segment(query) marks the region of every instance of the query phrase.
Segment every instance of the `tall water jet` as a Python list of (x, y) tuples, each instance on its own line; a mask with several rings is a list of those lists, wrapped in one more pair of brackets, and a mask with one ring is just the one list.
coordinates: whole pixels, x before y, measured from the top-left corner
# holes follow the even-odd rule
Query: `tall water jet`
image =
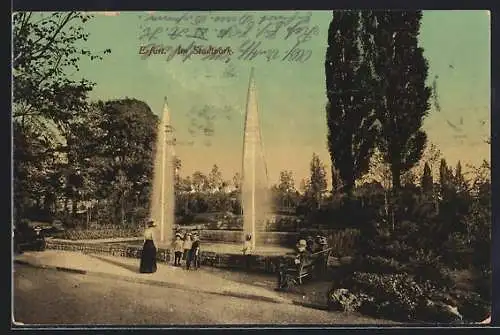
[(160, 237), (160, 242), (169, 242), (172, 237), (172, 231), (174, 222), (175, 198), (174, 192), (175, 166), (174, 167), (175, 157), (174, 145), (175, 140), (166, 98), (165, 96), (162, 115), (158, 127), (155, 151), (154, 162), (152, 196), (150, 210), (150, 217), (157, 223)]
[(252, 247), (259, 245), (261, 241), (257, 241), (257, 233), (264, 230), (267, 216), (269, 213), (270, 205), (267, 170), (264, 154), (260, 124), (255, 83), (252, 68), (251, 72), (247, 98), (243, 146), (242, 179), (241, 196), (243, 212), (243, 224), (244, 236), (251, 233), (252, 239)]

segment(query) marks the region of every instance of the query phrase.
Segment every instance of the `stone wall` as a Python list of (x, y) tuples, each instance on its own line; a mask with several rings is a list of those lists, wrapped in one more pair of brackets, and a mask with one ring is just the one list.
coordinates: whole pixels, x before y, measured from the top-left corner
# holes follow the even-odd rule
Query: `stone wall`
[[(256, 239), (258, 244), (267, 244), (284, 246), (293, 247), (296, 243), (298, 237), (298, 233), (282, 232), (258, 232)], [(243, 231), (212, 230), (200, 230), (200, 237), (202, 241), (217, 243), (223, 242), (230, 243), (242, 243), (243, 239)]]
[[(201, 251), (201, 261), (202, 265), (222, 268), (243, 269), (247, 267), (247, 257), (249, 257), (249, 266), (248, 270), (253, 271), (269, 273), (274, 273), (283, 257), (279, 256), (264, 256), (254, 255), (248, 256), (240, 255), (220, 254), (213, 252)], [(141, 258), (142, 246), (130, 246), (122, 244), (85, 244), (67, 243), (60, 241), (56, 241), (46, 240), (46, 248), (49, 249), (79, 252), (90, 254), (95, 254), (108, 255), (120, 257)], [(163, 263), (171, 263), (173, 258), (169, 249), (164, 249), (158, 248), (157, 255), (157, 261)]]
[[(55, 241), (48, 239), (46, 241), (46, 248), (49, 249), (69, 251), (86, 253), (87, 254), (107, 255), (120, 257), (141, 258), (142, 246), (137, 246), (121, 244), (106, 244), (84, 243), (77, 243), (71, 242), (67, 243), (60, 241)], [(157, 249), (157, 261), (162, 262), (170, 262), (172, 258), (169, 249)]]

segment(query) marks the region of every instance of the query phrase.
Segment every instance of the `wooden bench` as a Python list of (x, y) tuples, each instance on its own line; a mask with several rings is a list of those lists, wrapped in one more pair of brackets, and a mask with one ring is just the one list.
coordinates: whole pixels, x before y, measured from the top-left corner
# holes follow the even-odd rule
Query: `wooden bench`
[(308, 277), (312, 278), (315, 273), (321, 273), (326, 270), (327, 266), (328, 257), (333, 249), (329, 248), (309, 255), (308, 260), (298, 265), (294, 263), (295, 259), (288, 258), (286, 265), (285, 276), (291, 277), (293, 282), (297, 284), (302, 285), (304, 278)]

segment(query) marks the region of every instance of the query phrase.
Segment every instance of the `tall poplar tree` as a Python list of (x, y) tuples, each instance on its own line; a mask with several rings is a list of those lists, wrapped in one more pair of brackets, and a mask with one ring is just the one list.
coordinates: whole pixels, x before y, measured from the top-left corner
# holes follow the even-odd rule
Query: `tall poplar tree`
[[(372, 90), (372, 75), (369, 63), (365, 59), (362, 46), (364, 37), (361, 22), (361, 12), (353, 10), (334, 11), (328, 34), (328, 46), (325, 61), (325, 73), (328, 103), (326, 108), (328, 131), (328, 146), (332, 163), (337, 169), (345, 192), (351, 193), (355, 185), (355, 181), (368, 172), (370, 158), (374, 145), (377, 131), (373, 125), (376, 118), (373, 107)], [(332, 185), (334, 189), (338, 185)]]
[(327, 189), (326, 172), (325, 167), (316, 153), (314, 153), (310, 163), (310, 177), (308, 187), (306, 192), (308, 197), (313, 203), (316, 208), (320, 208), (321, 204), (321, 200)]
[(373, 37), (371, 52), (373, 67), (378, 82), (376, 90), (378, 96), (376, 109), (381, 126), (381, 132), (378, 145), (391, 169), (394, 189), (399, 189), (401, 185), (401, 175), (417, 164), (421, 158), (426, 145), (427, 139), (426, 133), (422, 130), (423, 119), (427, 116), (430, 106), (431, 89), (425, 85), (428, 74), (428, 64), (423, 54), (423, 49), (419, 47), (418, 38), (422, 15), (421, 11), (374, 11), (366, 15), (367, 29)]

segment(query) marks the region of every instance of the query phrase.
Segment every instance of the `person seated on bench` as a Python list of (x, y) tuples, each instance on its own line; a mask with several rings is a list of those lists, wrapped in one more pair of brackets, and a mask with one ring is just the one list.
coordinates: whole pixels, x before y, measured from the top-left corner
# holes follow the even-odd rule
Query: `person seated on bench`
[(326, 237), (323, 235), (318, 235), (316, 238), (318, 246), (318, 249), (321, 251), (327, 249), (328, 249), (328, 242), (327, 237)]
[(300, 239), (297, 245), (297, 253), (295, 262), (299, 267), (302, 263), (304, 265), (308, 265), (311, 261), (310, 257), (311, 253), (308, 249), (307, 242), (306, 240)]
[(310, 274), (310, 267), (313, 265), (314, 261), (311, 257), (311, 253), (307, 249), (307, 244), (306, 240), (300, 240), (297, 246), (298, 253), (295, 258), (296, 272), (297, 279), (300, 285), (302, 282), (302, 278)]
[(296, 280), (300, 281), (301, 270), (305, 264), (309, 264), (310, 260), (309, 253), (307, 249), (307, 244), (306, 240), (299, 240), (296, 246), (296, 253), (293, 259), (293, 265), (289, 263), (285, 260), (279, 264), (278, 269), (278, 289), (287, 289), (291, 282)]
[(326, 251), (328, 248), (328, 243), (327, 238), (321, 235), (317, 235), (319, 236), (316, 236), (316, 243), (317, 247), (315, 251), (318, 255), (316, 261), (315, 259), (316, 263), (317, 266), (315, 266), (316, 274), (320, 276), (324, 274), (326, 271), (326, 266), (328, 258), (328, 254)]
[(315, 249), (315, 242), (312, 236), (308, 236), (306, 242), (307, 246), (306, 249), (309, 253), (313, 253)]

